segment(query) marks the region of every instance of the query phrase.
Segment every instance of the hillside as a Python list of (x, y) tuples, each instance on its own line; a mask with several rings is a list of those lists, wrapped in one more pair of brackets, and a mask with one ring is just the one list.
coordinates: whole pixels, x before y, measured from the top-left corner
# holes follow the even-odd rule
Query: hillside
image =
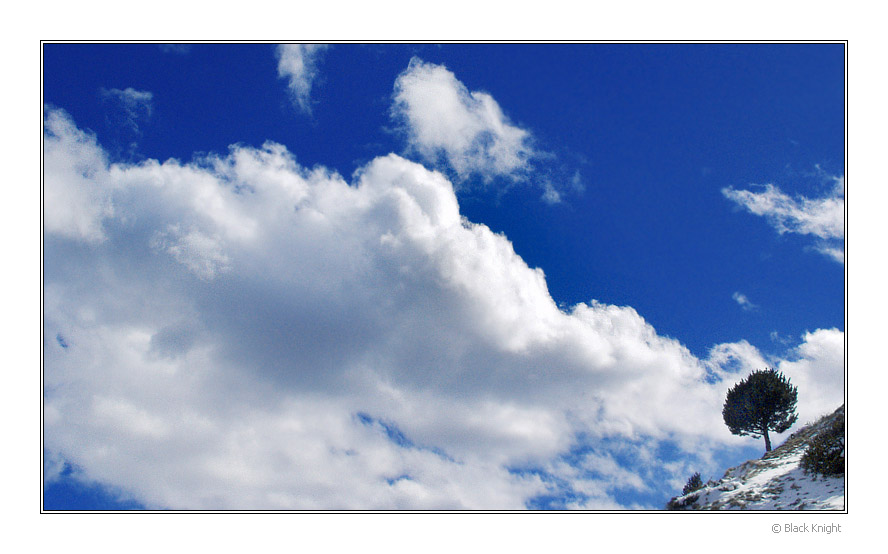
[(806, 474), (799, 464), (805, 450), (815, 436), (837, 419), (846, 417), (844, 405), (832, 413), (796, 432), (783, 444), (759, 459), (751, 460), (728, 470), (719, 481), (709, 481), (701, 489), (673, 498), (666, 509), (682, 510), (845, 510), (845, 476), (827, 477), (811, 473)]

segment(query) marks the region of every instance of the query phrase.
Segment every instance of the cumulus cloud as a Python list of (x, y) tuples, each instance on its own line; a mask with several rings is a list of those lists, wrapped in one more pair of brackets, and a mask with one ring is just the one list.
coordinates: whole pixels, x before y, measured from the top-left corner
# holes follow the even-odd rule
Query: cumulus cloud
[(780, 234), (789, 233), (812, 235), (822, 240), (816, 246), (818, 251), (840, 263), (844, 263), (844, 176), (831, 177), (833, 185), (828, 195), (821, 198), (791, 197), (772, 184), (764, 185), (762, 192), (739, 190), (728, 187), (722, 190), (725, 196), (746, 209), (751, 213), (765, 217)]
[(148, 91), (141, 91), (128, 87), (124, 89), (101, 89), (100, 93), (103, 99), (114, 107), (112, 118), (116, 126), (122, 126), (137, 134), (140, 132), (139, 122), (150, 118), (153, 108), (153, 94)]
[(276, 53), (278, 60), (278, 76), (287, 80), (291, 98), (295, 105), (306, 114), (312, 114), (311, 101), (311, 92), (313, 84), (317, 76), (317, 65), (319, 56), (330, 45), (314, 44), (283, 44), (277, 46)]
[[(372, 159), (350, 182), (323, 167), (302, 168), (283, 145), (233, 146), (226, 155), (208, 155), (190, 162), (109, 163), (101, 147), (59, 110), (47, 109), (45, 120), (44, 317), (44, 448), (81, 468), (83, 477), (123, 488), (148, 507), (187, 509), (494, 509), (523, 508), (554, 492), (571, 491), (569, 507), (618, 507), (617, 491), (662, 487), (686, 474), (687, 465), (669, 465), (655, 454), (664, 442), (677, 445), (689, 463), (707, 458), (716, 449), (744, 444), (717, 420), (725, 391), (746, 367), (759, 364), (761, 355), (747, 342), (719, 346), (703, 361), (675, 340), (659, 335), (634, 309), (589, 301), (562, 312), (549, 295), (543, 270), (526, 265), (507, 238), (461, 216), (453, 185), (445, 176), (393, 154)], [(836, 399), (828, 383), (841, 381), (841, 331), (816, 331), (780, 366), (817, 393), (816, 407)]]
[(108, 163), (106, 154), (97, 144), (95, 136), (77, 128), (64, 113), (56, 110), (48, 110), (44, 119), (43, 149), (44, 153), (43, 171), (44, 175), (44, 206), (43, 210), (44, 228), (47, 232), (55, 233), (89, 242), (98, 242), (104, 240), (103, 219), (113, 213), (110, 195), (111, 182), (108, 178)]
[[(402, 125), (408, 136), (410, 146), (429, 162), (447, 162), (461, 180), (474, 174), (488, 180), (496, 176), (504, 176), (514, 179), (526, 178), (530, 160), (534, 155), (529, 132), (512, 124), (492, 96), (484, 92), (470, 91), (444, 66), (424, 62), (418, 58), (413, 58), (408, 67), (398, 78), (395, 84), (392, 114)], [(556, 200), (557, 191), (547, 191), (547, 201)]]
[(744, 376), (756, 370), (765, 368), (769, 363), (756, 347), (745, 340), (732, 343), (722, 343), (711, 348), (708, 354), (709, 367), (719, 380), (728, 380), (734, 374)]
[(799, 389), (798, 410), (800, 422), (811, 422), (828, 412), (833, 410), (844, 401), (844, 333), (837, 329), (820, 329), (813, 332), (807, 332), (803, 337), (803, 342), (791, 352), (784, 360), (780, 360), (775, 366), (791, 379)]

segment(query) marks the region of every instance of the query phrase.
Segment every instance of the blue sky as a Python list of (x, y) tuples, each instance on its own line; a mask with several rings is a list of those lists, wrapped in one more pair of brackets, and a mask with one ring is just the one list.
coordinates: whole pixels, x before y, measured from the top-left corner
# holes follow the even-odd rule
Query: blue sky
[(730, 436), (719, 415), (725, 390), (755, 368), (777, 366), (799, 386), (800, 424), (836, 408), (844, 399), (844, 44), (278, 45), (44, 44), (43, 49), (44, 153), (44, 508), (49, 509), (660, 509), (695, 471), (716, 479), (729, 466), (760, 454), (762, 442)]

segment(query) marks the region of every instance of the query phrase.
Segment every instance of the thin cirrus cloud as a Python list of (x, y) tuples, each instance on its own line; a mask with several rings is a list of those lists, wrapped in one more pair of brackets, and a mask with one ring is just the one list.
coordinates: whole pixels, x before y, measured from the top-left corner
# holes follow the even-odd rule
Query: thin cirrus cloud
[[(742, 443), (713, 417), (734, 377), (765, 360), (748, 342), (719, 345), (703, 360), (675, 340), (658, 334), (634, 309), (590, 301), (562, 311), (549, 295), (543, 270), (527, 266), (507, 238), (463, 217), (450, 179), (393, 153), (375, 158), (348, 181), (330, 169), (302, 167), (284, 146), (269, 142), (258, 148), (241, 145), (185, 163), (174, 160), (112, 163), (94, 136), (81, 130), (67, 113), (47, 106), (44, 121), (44, 337), (44, 433), (45, 449), (81, 468), (83, 478), (122, 488), (147, 507), (182, 509), (519, 509), (558, 492), (575, 508), (622, 508), (618, 490), (679, 489), (693, 467), (713, 469), (712, 453)], [(812, 332), (783, 360), (768, 360), (820, 392), (800, 403), (801, 418), (817, 416), (842, 402), (842, 381), (843, 333), (835, 329)], [(666, 441), (682, 450), (682, 462), (660, 460), (655, 454)]]
[(312, 111), (311, 96), (312, 87), (318, 73), (317, 66), (320, 55), (330, 46), (321, 44), (283, 44), (277, 46), (275, 51), (278, 59), (278, 74), (280, 78), (287, 79), (289, 92), (293, 103), (305, 114), (311, 115)]
[(738, 190), (728, 187), (722, 190), (724, 195), (753, 214), (765, 217), (768, 221), (780, 234), (791, 233), (811, 235), (820, 239), (815, 248), (823, 254), (840, 263), (844, 263), (844, 212), (845, 208), (844, 195), (844, 176), (831, 177), (834, 184), (828, 195), (820, 198), (791, 197), (772, 184), (765, 184), (762, 191)]
[[(395, 84), (392, 114), (406, 132), (409, 145), (427, 162), (445, 162), (461, 181), (475, 175), (487, 180), (500, 176), (515, 180), (525, 179), (530, 169), (530, 161), (535, 155), (530, 132), (511, 123), (493, 97), (485, 92), (471, 91), (446, 67), (425, 62), (414, 56), (406, 70), (399, 75)], [(560, 200), (553, 188), (548, 194), (548, 198), (554, 201)]]
[(183, 43), (166, 43), (164, 44), (159, 44), (158, 46), (161, 51), (168, 54), (185, 55), (189, 54), (191, 52), (192, 46), (191, 44)]
[(739, 292), (735, 292), (732, 296), (733, 300), (745, 311), (753, 311), (759, 308), (754, 304), (750, 301), (746, 295)]
[(112, 105), (115, 111), (114, 116), (116, 120), (114, 124), (127, 128), (132, 132), (138, 134), (140, 130), (140, 122), (151, 117), (153, 109), (153, 93), (149, 91), (142, 91), (128, 87), (124, 89), (113, 88), (109, 89), (101, 89), (100, 93), (103, 100)]

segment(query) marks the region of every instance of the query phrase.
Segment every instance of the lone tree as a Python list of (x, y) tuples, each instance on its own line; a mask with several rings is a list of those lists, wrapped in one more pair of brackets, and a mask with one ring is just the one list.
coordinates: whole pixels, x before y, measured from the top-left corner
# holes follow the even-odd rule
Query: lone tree
[(797, 388), (791, 385), (788, 379), (773, 368), (755, 371), (728, 391), (723, 409), (724, 422), (733, 434), (742, 436), (749, 435), (756, 438), (764, 436), (766, 452), (771, 451), (769, 431), (780, 433), (786, 431), (796, 420)]
[(697, 472), (691, 476), (682, 491), (682, 495), (686, 495), (697, 490), (701, 489), (704, 485), (701, 477), (699, 472)]

